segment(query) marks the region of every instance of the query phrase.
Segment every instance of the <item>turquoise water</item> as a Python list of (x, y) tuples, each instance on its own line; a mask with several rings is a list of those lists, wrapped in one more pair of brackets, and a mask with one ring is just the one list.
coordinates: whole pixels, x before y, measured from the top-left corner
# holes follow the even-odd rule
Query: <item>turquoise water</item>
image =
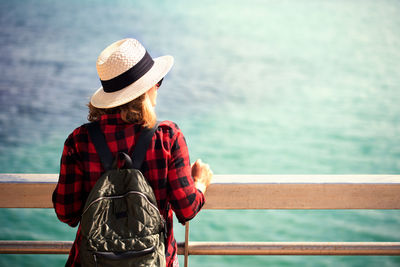
[[(85, 122), (87, 101), (99, 84), (95, 68), (95, 61), (99, 52), (113, 41), (127, 37), (137, 37), (154, 57), (171, 53), (175, 58), (175, 65), (159, 92), (157, 111), (159, 118), (177, 121), (188, 140), (191, 159), (201, 158), (210, 164), (216, 174), (400, 174), (400, 30), (400, 2), (396, 1), (201, 1), (195, 3), (183, 1), (110, 1), (0, 1), (0, 172), (57, 173), (63, 143), (67, 135), (78, 125)], [(247, 211), (203, 211), (191, 224), (190, 239), (199, 241), (400, 241), (400, 212), (391, 210), (299, 211), (273, 210)], [(358, 257), (256, 256), (250, 257), (190, 256), (190, 266), (400, 266), (400, 257)], [(75, 230), (58, 222), (52, 210), (40, 209), (0, 209), (0, 239), (27, 240), (73, 240)], [(37, 255), (0, 255), (0, 266), (63, 266), (67, 256)], [(183, 227), (176, 226), (177, 240), (183, 240)]]

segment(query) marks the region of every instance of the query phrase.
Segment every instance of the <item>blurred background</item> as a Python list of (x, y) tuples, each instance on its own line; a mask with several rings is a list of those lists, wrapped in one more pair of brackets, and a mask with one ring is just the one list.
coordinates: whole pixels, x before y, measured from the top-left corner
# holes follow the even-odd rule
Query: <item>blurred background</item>
[[(175, 57), (175, 65), (164, 81), (159, 93), (157, 112), (159, 119), (175, 121), (183, 131), (187, 140), (192, 161), (199, 158), (210, 164), (215, 174), (400, 174), (400, 2), (395, 0), (372, 1), (274, 0), (162, 1), (50, 1), (2, 0), (0, 6), (0, 173), (57, 173), (64, 140), (73, 129), (86, 122), (87, 111), (86, 104), (93, 93), (100, 85), (95, 66), (97, 56), (106, 46), (119, 39), (130, 37), (139, 39), (153, 57), (169, 54)], [(216, 211), (204, 210), (191, 224), (190, 240), (199, 241), (400, 241), (400, 211), (390, 210), (300, 211), (280, 210), (252, 211)], [(240, 256), (190, 256), (190, 266), (400, 266), (400, 257)], [(75, 230), (57, 221), (53, 209), (0, 209), (0, 240), (74, 240)], [(64, 266), (67, 255), (0, 255), (0, 266)], [(183, 227), (176, 224), (176, 240), (183, 241)]]

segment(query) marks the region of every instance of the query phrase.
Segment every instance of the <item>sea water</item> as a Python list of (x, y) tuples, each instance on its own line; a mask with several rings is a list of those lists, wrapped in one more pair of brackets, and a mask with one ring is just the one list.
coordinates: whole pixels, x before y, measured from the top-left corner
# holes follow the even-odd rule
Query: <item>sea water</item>
[[(186, 135), (192, 161), (199, 158), (210, 164), (215, 174), (400, 174), (400, 1), (324, 1), (320, 0), (280, 1), (253, 0), (183, 1), (10, 1), (2, 0), (0, 6), (0, 173), (57, 173), (64, 140), (73, 129), (86, 121), (87, 110), (86, 105), (92, 93), (100, 86), (95, 67), (95, 61), (100, 51), (116, 40), (128, 37), (138, 38), (153, 57), (169, 54), (175, 57), (175, 64), (159, 91), (157, 110), (158, 118), (176, 121)], [(204, 210), (191, 222), (190, 240), (199, 241), (400, 241), (400, 212), (392, 210), (313, 210), (218, 211)], [(400, 266), (400, 257), (368, 256), (190, 256), (190, 266)], [(0, 209), (0, 240), (74, 240), (75, 231), (57, 220), (52, 209)], [(0, 255), (0, 266), (64, 266), (67, 255)], [(183, 227), (176, 224), (177, 240), (183, 241)]]

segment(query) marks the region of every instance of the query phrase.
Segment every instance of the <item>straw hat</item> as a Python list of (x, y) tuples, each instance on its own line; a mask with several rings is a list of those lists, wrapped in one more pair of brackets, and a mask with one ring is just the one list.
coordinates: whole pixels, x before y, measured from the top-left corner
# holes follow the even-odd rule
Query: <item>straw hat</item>
[(150, 89), (168, 73), (172, 66), (174, 61), (173, 57), (168, 55), (152, 59), (140, 42), (135, 39), (128, 38), (115, 42), (103, 50), (98, 57), (96, 64), (98, 74), (101, 81), (102, 85), (92, 96), (90, 101), (92, 105), (98, 108), (111, 108), (119, 106), (129, 102), (138, 97)]

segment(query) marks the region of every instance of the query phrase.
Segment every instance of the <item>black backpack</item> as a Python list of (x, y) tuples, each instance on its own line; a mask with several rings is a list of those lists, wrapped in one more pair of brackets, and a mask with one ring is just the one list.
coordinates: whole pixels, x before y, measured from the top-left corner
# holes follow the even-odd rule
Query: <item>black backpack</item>
[[(98, 180), (87, 198), (81, 219), (81, 232), (82, 238), (80, 246), (80, 256), (82, 266), (116, 266), (120, 267), (127, 266), (166, 266), (165, 254), (166, 224), (158, 209), (155, 196), (152, 188), (139, 169), (143, 162), (147, 149), (158, 124), (152, 129), (144, 128), (135, 147), (132, 157), (120, 151), (114, 160), (112, 156), (98, 122), (86, 124), (91, 139), (101, 159), (105, 172)], [(123, 169), (116, 169), (118, 158), (126, 161)]]

